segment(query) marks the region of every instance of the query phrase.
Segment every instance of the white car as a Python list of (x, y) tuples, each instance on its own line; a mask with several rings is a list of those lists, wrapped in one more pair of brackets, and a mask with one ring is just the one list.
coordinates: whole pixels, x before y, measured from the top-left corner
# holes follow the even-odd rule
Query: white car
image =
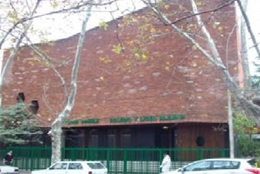
[(44, 170), (40, 170), (32, 171), (31, 174), (107, 174), (107, 168), (99, 161), (60, 161), (62, 162), (58, 162), (52, 165), (48, 168)]
[(214, 159), (208, 159), (197, 161), (196, 161), (185, 166), (174, 171), (170, 171), (162, 174), (260, 174), (260, 173), (259, 169), (255, 168), (253, 165), (253, 160), (251, 159), (246, 159), (226, 158), (216, 158)]
[(0, 174), (19, 174), (19, 168), (17, 167), (6, 165), (2, 163), (0, 165)]

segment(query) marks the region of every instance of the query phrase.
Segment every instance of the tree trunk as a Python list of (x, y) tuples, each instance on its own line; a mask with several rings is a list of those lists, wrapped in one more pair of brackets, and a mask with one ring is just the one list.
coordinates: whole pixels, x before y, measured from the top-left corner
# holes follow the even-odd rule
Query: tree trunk
[(57, 121), (54, 125), (53, 123), (51, 130), (52, 128), (52, 134), (51, 138), (52, 142), (52, 155), (51, 160), (52, 162), (56, 162), (61, 160), (61, 143), (62, 129), (62, 125), (61, 121)]
[(62, 125), (64, 121), (68, 118), (74, 105), (74, 103), (77, 91), (77, 78), (79, 67), (81, 55), (81, 51), (83, 46), (84, 41), (86, 32), (86, 27), (91, 14), (92, 5), (87, 6), (87, 13), (85, 18), (82, 24), (82, 27), (77, 46), (77, 50), (75, 56), (74, 62), (71, 75), (71, 81), (69, 97), (68, 96), (67, 102), (63, 110), (52, 124), (51, 130), (50, 132), (52, 140), (52, 164), (56, 162), (61, 160), (61, 155), (62, 129)]
[(230, 152), (230, 158), (234, 158), (235, 155), (234, 150), (234, 141), (233, 120), (232, 104), (232, 100), (231, 93), (230, 94), (229, 89), (227, 93), (228, 97), (228, 118), (229, 132), (229, 136)]

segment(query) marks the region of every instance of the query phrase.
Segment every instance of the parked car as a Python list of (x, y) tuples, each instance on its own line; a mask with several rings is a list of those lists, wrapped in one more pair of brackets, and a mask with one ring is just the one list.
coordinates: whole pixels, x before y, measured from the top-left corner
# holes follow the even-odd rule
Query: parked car
[(226, 158), (216, 158), (214, 159), (208, 159), (196, 161), (191, 163), (176, 170), (167, 172), (162, 174), (217, 174), (260, 174), (260, 170), (256, 168), (253, 165), (255, 160), (251, 159), (246, 159)]
[(0, 163), (0, 174), (19, 174), (19, 168), (17, 167), (7, 165), (1, 162)]
[(40, 170), (32, 171), (31, 174), (107, 174), (107, 168), (99, 161), (60, 161), (62, 162), (58, 162), (52, 165), (48, 168), (44, 170)]

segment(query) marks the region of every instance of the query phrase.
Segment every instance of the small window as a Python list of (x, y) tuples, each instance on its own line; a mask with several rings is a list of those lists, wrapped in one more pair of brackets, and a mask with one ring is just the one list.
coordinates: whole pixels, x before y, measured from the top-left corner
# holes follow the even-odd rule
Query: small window
[(105, 168), (103, 164), (96, 162), (97, 163), (94, 162), (92, 163), (87, 163), (88, 166), (92, 169), (104, 169)]
[(83, 169), (82, 165), (79, 163), (70, 163), (68, 169), (73, 170), (78, 170)]
[(126, 147), (131, 147), (131, 130), (130, 129), (126, 129), (122, 131), (121, 134), (121, 147), (128, 148)]
[(67, 163), (57, 163), (55, 164), (48, 169), (52, 170), (63, 170), (67, 168)]
[(108, 143), (108, 147), (115, 147), (116, 145), (116, 131), (114, 130), (109, 130), (108, 133), (107, 137)]
[(99, 139), (98, 131), (96, 129), (92, 129), (94, 130), (91, 130), (90, 134), (89, 147), (98, 147), (98, 143)]
[(30, 105), (30, 109), (32, 113), (33, 114), (37, 114), (39, 107), (38, 101), (36, 100), (32, 100)]
[(196, 139), (196, 143), (198, 147), (203, 147), (205, 143), (205, 140), (203, 136), (198, 136)]
[(23, 92), (19, 93), (18, 93), (16, 100), (17, 100), (17, 103), (24, 102), (25, 100), (25, 96)]

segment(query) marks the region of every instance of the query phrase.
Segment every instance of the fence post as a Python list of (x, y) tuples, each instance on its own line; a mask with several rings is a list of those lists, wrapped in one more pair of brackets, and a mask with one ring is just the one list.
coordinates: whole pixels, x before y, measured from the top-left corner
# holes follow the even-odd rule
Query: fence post
[(110, 149), (108, 148), (106, 149), (107, 153), (107, 162), (106, 166), (109, 172), (110, 170)]
[(123, 151), (124, 156), (123, 154), (123, 164), (124, 168), (123, 166), (124, 170), (123, 169), (124, 173), (125, 174), (127, 173), (127, 151), (125, 148)]
[(200, 146), (198, 149), (198, 156), (199, 160), (203, 159), (203, 150)]
[(34, 169), (33, 168), (34, 162), (34, 155), (33, 157), (35, 148), (30, 149), (31, 153), (30, 154), (30, 161), (31, 159), (30, 164), (30, 170)]

